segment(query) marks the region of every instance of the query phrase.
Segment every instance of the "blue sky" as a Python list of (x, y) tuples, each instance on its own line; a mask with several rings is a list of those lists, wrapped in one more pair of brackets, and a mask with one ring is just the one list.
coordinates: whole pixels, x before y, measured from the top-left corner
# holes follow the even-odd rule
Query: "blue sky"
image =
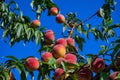
[[(53, 0), (58, 6), (60, 9), (60, 13), (64, 15), (67, 13), (72, 12), (77, 12), (78, 15), (76, 16), (82, 20), (86, 19), (88, 17), (97, 11), (102, 5), (104, 1), (104, 0), (73, 0)], [(17, 43), (12, 47), (10, 47), (9, 42), (5, 43), (1, 38), (0, 43), (0, 54), (1, 61), (5, 60), (1, 58), (1, 57), (9, 55), (17, 56), (15, 57), (20, 58), (25, 58), (29, 56), (35, 56), (39, 58), (40, 58), (38, 51), (39, 47), (40, 46), (36, 46), (35, 42), (30, 42), (28, 43), (24, 46), (22, 41), (18, 43)], [(55, 35), (56, 39), (62, 37), (61, 35), (62, 29), (62, 25), (55, 22), (55, 16), (47, 16), (47, 9), (42, 15), (40, 19), (41, 23), (41, 26), (46, 26), (47, 29), (52, 29), (55, 33)], [(107, 44), (99, 40), (96, 43), (93, 37), (91, 37), (90, 40), (87, 40), (85, 46), (84, 44), (84, 48), (83, 52), (80, 52), (81, 55), (83, 55), (87, 53), (97, 53), (100, 49), (99, 45)], [(23, 14), (30, 17), (31, 21), (37, 18), (36, 17), (36, 16), (34, 12), (33, 13), (30, 4), (31, 0), (14, 0), (18, 3), (19, 7), (23, 12)], [(112, 13), (113, 19), (115, 24), (116, 23), (120, 23), (120, 0), (116, 0), (117, 4), (115, 12)], [(95, 25), (100, 23), (102, 19), (97, 17), (98, 16), (94, 16), (93, 18), (86, 22), (86, 23), (90, 23), (94, 26)], [(3, 32), (4, 31), (0, 30), (0, 39), (1, 37)], [(119, 31), (116, 32), (120, 35)], [(7, 1), (9, 0), (5, 0)]]
[[(67, 13), (72, 12), (77, 12), (77, 17), (81, 19), (82, 20), (86, 19), (88, 17), (97, 11), (102, 5), (104, 0), (101, 1), (101, 2), (97, 0), (91, 0), (93, 1), (88, 0), (80, 1), (69, 0), (68, 2), (68, 0), (64, 0), (58, 1), (60, 0), (54, 0), (54, 1), (58, 6), (60, 9), (60, 13), (64, 15)], [(39, 46), (36, 46), (35, 42), (31, 42), (26, 44), (26, 46), (23, 45), (23, 42), (17, 43), (12, 47), (10, 47), (9, 42), (5, 43), (1, 38), (0, 43), (0, 56), (13, 55), (19, 58), (26, 57), (30, 55), (39, 56), (38, 52), (37, 51), (39, 48)], [(48, 30), (49, 29), (52, 29), (55, 33), (56, 39), (62, 37), (61, 34), (62, 29), (62, 25), (57, 23), (56, 24), (55, 17), (56, 16), (47, 16), (47, 9), (42, 15), (40, 20), (41, 22), (41, 26), (46, 26)], [(37, 18), (36, 17), (36, 16), (34, 12), (32, 12), (30, 4), (31, 0), (23, 0), (25, 1), (18, 0), (14, 0), (18, 3), (19, 7), (23, 12), (23, 14), (30, 17), (31, 21)], [(105, 44), (99, 40), (98, 42), (95, 42), (93, 37), (91, 38), (89, 39), (91, 40), (87, 40), (85, 45), (84, 46), (84, 51), (80, 53), (82, 54), (83, 53), (97, 53), (100, 48), (99, 47), (100, 44)], [(117, 5), (115, 13), (114, 11), (112, 15), (113, 17), (114, 23), (120, 23), (120, 17), (119, 19), (120, 15), (120, 1), (118, 0), (116, 0), (118, 4)], [(98, 16), (94, 16), (93, 18), (86, 22), (87, 23), (91, 23), (93, 26), (99, 23), (103, 19), (96, 17)], [(0, 31), (0, 35), (2, 35), (3, 31), (1, 29)], [(95, 49), (97, 50), (94, 50)]]

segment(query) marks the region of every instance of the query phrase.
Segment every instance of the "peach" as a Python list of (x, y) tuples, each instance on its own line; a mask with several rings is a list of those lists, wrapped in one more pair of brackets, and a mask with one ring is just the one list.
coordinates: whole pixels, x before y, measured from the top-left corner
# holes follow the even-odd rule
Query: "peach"
[(44, 39), (47, 44), (52, 44), (54, 40), (54, 32), (51, 30), (47, 30), (44, 35)]
[(66, 53), (66, 49), (63, 45), (59, 44), (55, 45), (53, 48), (53, 52), (52, 53), (55, 58), (64, 57), (64, 56)]
[(97, 58), (94, 60), (93, 61), (91, 64), (91, 70), (97, 73), (98, 73), (104, 69), (105, 67), (105, 63), (103, 59), (101, 58)]
[(12, 72), (10, 72), (10, 75), (8, 80), (15, 80), (14, 76)]
[(61, 44), (66, 47), (67, 45), (67, 41), (63, 38), (59, 38), (56, 42), (56, 44)]
[(75, 43), (74, 39), (70, 38), (66, 38), (67, 44), (71, 46), (74, 46), (75, 44)]
[(25, 65), (28, 71), (33, 71), (38, 69), (39, 67), (39, 63), (38, 59), (33, 57), (30, 57), (26, 59)]
[(92, 78), (92, 72), (88, 69), (84, 68), (86, 69), (81, 69), (76, 72), (78, 79), (79, 80), (91, 80)]
[(42, 61), (47, 62), (54, 56), (51, 55), (53, 54), (49, 52), (45, 52), (41, 55)]
[(49, 12), (50, 12), (51, 15), (57, 15), (59, 11), (57, 7), (52, 7)]
[(62, 23), (65, 22), (65, 18), (62, 14), (58, 14), (57, 13), (56, 20), (58, 23)]
[(66, 58), (64, 59), (68, 62), (66, 63), (76, 64), (77, 60), (77, 59), (75, 55), (71, 53), (67, 53), (64, 58)]
[(60, 58), (57, 59), (58, 66), (59, 65), (60, 65), (62, 61), (65, 62), (66, 62), (66, 59), (60, 57)]
[(41, 24), (39, 20), (34, 20), (31, 25), (33, 28), (38, 28)]
[(62, 75), (64, 72), (65, 71), (61, 68), (57, 68), (54, 73), (54, 79), (57, 80), (61, 80)]
[(120, 78), (114, 79), (116, 78), (119, 73), (120, 75), (120, 72), (116, 71), (116, 72), (111, 73), (109, 77), (109, 80), (120, 80)]

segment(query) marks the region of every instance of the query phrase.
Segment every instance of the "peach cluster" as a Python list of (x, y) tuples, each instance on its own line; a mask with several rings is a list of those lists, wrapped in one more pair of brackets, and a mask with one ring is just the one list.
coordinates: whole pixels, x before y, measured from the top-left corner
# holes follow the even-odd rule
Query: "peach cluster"
[[(70, 38), (65, 38), (67, 39), (63, 38), (60, 38), (55, 41), (54, 42), (55, 39), (54, 34), (52, 30), (47, 30), (44, 34), (44, 39), (45, 43), (49, 44), (47, 45), (53, 44), (53, 48), (51, 52), (44, 52), (41, 56), (42, 61), (44, 62), (48, 62), (51, 58), (55, 58), (59, 67), (60, 67), (62, 62), (65, 62), (69, 64), (77, 64), (77, 59), (75, 55), (74, 54), (74, 53), (67, 52), (67, 50), (66, 50), (68, 46), (75, 46), (75, 44), (74, 39)], [(54, 76), (55, 80), (59, 80), (60, 78), (60, 74), (61, 76), (63, 72), (64, 72), (62, 68), (59, 68), (55, 70), (55, 75)], [(68, 68), (70, 69), (75, 67), (71, 65), (69, 66), (68, 64)]]
[(56, 14), (56, 22), (59, 23), (64, 23), (65, 22), (65, 18), (64, 15), (63, 15), (59, 13), (59, 9), (58, 8), (54, 6), (55, 7), (51, 7), (49, 11), (50, 15), (54, 15), (55, 16)]
[[(53, 58), (56, 59), (56, 62), (58, 66), (59, 67), (55, 69), (54, 75), (54, 79), (57, 80), (61, 80), (61, 79), (63, 76), (65, 72), (64, 71), (62, 68), (62, 62), (65, 63), (69, 64), (71, 65), (67, 65), (68, 70), (70, 69), (74, 69), (75, 67), (73, 66), (77, 64), (77, 59), (76, 55), (72, 52), (70, 52), (66, 49), (69, 48), (71, 46), (75, 47), (75, 43), (74, 39), (69, 37), (70, 38), (58, 38), (55, 42), (55, 36), (53, 31), (51, 30), (47, 30), (44, 34), (44, 42), (48, 45), (52, 46), (52, 50), (49, 52), (46, 51), (42, 53), (41, 58), (42, 62), (49, 62), (49, 60)], [(92, 72), (99, 73), (105, 68), (105, 63), (103, 59), (98, 57), (99, 58), (95, 58), (90, 65), (90, 67), (89, 68), (85, 68), (81, 69), (81, 67), (76, 73), (76, 74), (78, 78), (78, 80), (91, 80), (92, 76)], [(38, 59), (32, 57), (28, 57), (30, 58), (27, 58), (25, 63), (26, 67), (27, 70), (32, 71), (37, 70), (40, 66), (39, 67), (40, 63), (38, 60)], [(51, 45), (52, 44), (54, 45)]]

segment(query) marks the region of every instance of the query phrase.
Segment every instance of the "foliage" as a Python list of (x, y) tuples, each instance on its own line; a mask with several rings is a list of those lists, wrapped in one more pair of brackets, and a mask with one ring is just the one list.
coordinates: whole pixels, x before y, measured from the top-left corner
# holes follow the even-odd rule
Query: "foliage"
[[(94, 74), (96, 75), (92, 76), (92, 80), (98, 80), (96, 79), (103, 80), (107, 80), (111, 70), (116, 71), (120, 70), (120, 67), (118, 67), (118, 63), (120, 54), (120, 36), (116, 35), (115, 29), (120, 29), (120, 24), (113, 23), (112, 17), (111, 14), (115, 9), (116, 3), (114, 0), (104, 0), (104, 3), (99, 10), (86, 19), (82, 21), (81, 19), (77, 18), (77, 13), (73, 13), (71, 12), (66, 14), (65, 21), (66, 22), (62, 23), (63, 27), (63, 33), (62, 31), (63, 38), (67, 38), (70, 37), (74, 39), (76, 44), (78, 47), (76, 50), (76, 46), (72, 46), (70, 45), (66, 47), (67, 52), (73, 53), (77, 58), (77, 64), (73, 64), (62, 61), (61, 65), (57, 65), (57, 59), (53, 58), (52, 58), (47, 62), (45, 62), (39, 59), (40, 64), (40, 68), (38, 70), (37, 68), (38, 74), (38, 75), (37, 79), (48, 80), (54, 79), (54, 75), (50, 75), (59, 67), (61, 67), (65, 71), (63, 75), (70, 74), (66, 77), (64, 76), (61, 80), (65, 79), (66, 80), (77, 80), (76, 73), (79, 69), (86, 68), (91, 68), (92, 61), (94, 61), (94, 59), (98, 57), (102, 57), (105, 61), (109, 61), (110, 65), (105, 64), (105, 68), (100, 73), (96, 73)], [(8, 38), (9, 40), (10, 46), (15, 46), (13, 45), (17, 42), (24, 41), (24, 43), (31, 41), (36, 42), (36, 45), (40, 45), (39, 53), (40, 52), (41, 53), (46, 51), (47, 52), (52, 52), (53, 50), (54, 45), (56, 45), (56, 40), (51, 44), (46, 44), (45, 40), (44, 39), (44, 31), (46, 30), (44, 26), (40, 26), (39, 28), (33, 28), (31, 24), (30, 17), (24, 15), (20, 9), (19, 8), (17, 3), (13, 0), (12, 0), (8, 3), (5, 3), (4, 0), (0, 2), (0, 26), (1, 28), (4, 32), (2, 36), (5, 42)], [(1, 63), (0, 66), (0, 80), (8, 80), (10, 76), (9, 75), (11, 70), (15, 69), (18, 70), (21, 77), (21, 80), (26, 80), (29, 72), (30, 75), (32, 80), (34, 79), (34, 71), (29, 71), (26, 69), (25, 62), (26, 58), (18, 59), (16, 57), (12, 56), (6, 56), (7, 59), (5, 63)], [(100, 39), (100, 40), (108, 42), (108, 40), (117, 36), (116, 40), (110, 42), (109, 45), (101, 45), (101, 50), (97, 53), (99, 54), (91, 54), (93, 53), (88, 54), (84, 57), (79, 54), (79, 52), (83, 50), (84, 45), (87, 41), (86, 38), (89, 39), (91, 38), (90, 34), (94, 34), (93, 35), (96, 41)], [(60, 10), (58, 6), (51, 0), (32, 0), (31, 5), (32, 10), (36, 13), (36, 19), (40, 19), (45, 10), (48, 10), (48, 16), (51, 16), (49, 10), (53, 7), (57, 7), (59, 11)], [(92, 24), (85, 24), (88, 20), (92, 18), (93, 16), (98, 15), (98, 11), (99, 11), (99, 15), (101, 15), (102, 22), (96, 26), (92, 26)], [(69, 66), (75, 67), (69, 70)], [(107, 59), (106, 56), (110, 56), (110, 59)], [(15, 4), (15, 7), (10, 6)], [(68, 33), (66, 36), (66, 32)], [(85, 36), (80, 36), (83, 35)]]

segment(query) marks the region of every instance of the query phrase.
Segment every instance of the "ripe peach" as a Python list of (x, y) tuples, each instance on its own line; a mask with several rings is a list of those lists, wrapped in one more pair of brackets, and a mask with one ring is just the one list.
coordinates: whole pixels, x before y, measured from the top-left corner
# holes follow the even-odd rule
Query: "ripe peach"
[(55, 58), (64, 57), (64, 56), (66, 53), (66, 49), (63, 45), (59, 44), (55, 45), (53, 48), (53, 52), (52, 53)]
[(67, 38), (66, 40), (68, 45), (73, 46), (74, 46), (75, 43), (73, 42), (75, 42), (74, 39), (71, 38)]
[(58, 14), (57, 13), (56, 20), (58, 23), (62, 23), (65, 22), (65, 18), (62, 14)]
[(42, 61), (47, 62), (48, 61), (53, 57), (51, 53), (49, 52), (45, 52), (41, 55)]
[(61, 68), (57, 68), (54, 73), (54, 79), (57, 80), (61, 80), (62, 75), (64, 72), (65, 71)]
[(39, 63), (38, 59), (33, 57), (30, 57), (26, 59), (25, 65), (28, 71), (33, 71), (38, 69), (39, 67)]
[(66, 59), (60, 57), (60, 58), (57, 59), (58, 66), (59, 65), (60, 65), (62, 61), (66, 62)]
[(67, 53), (64, 58), (65, 58), (65, 59), (68, 63), (75, 64), (76, 64), (77, 60), (76, 56), (75, 55), (71, 53)]
[(57, 7), (52, 7), (49, 12), (50, 12), (51, 15), (57, 15), (59, 11)]
[(54, 32), (51, 30), (47, 30), (44, 35), (44, 39), (47, 44), (49, 44), (53, 43), (54, 39)]
[(93, 61), (91, 65), (91, 70), (97, 73), (98, 73), (104, 69), (105, 68), (105, 64), (103, 59), (101, 58), (97, 58), (94, 60)]
[(92, 78), (92, 72), (88, 69), (84, 68), (86, 69), (81, 69), (76, 72), (78, 79), (79, 80), (91, 80)]
[(63, 38), (59, 38), (56, 42), (56, 44), (61, 44), (65, 46), (66, 48), (67, 44), (67, 41)]
[(34, 20), (31, 25), (33, 28), (38, 28), (41, 24), (39, 20)]
[(10, 72), (10, 75), (8, 80), (15, 80), (14, 76), (12, 72)]
[(116, 72), (111, 73), (109, 77), (109, 80), (120, 80), (120, 78), (114, 79), (116, 78), (119, 73), (120, 75), (120, 72), (116, 71)]

